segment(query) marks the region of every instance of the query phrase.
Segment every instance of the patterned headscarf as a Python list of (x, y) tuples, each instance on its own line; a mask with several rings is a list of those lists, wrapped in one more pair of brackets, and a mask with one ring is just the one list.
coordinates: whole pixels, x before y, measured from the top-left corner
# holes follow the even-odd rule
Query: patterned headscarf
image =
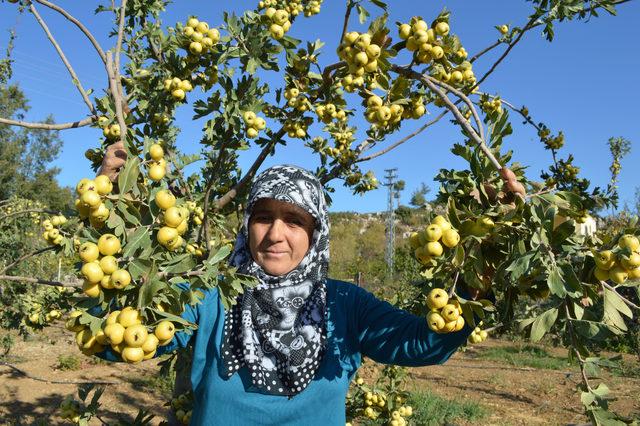
[[(329, 259), (329, 222), (322, 186), (313, 174), (297, 166), (282, 165), (269, 168), (257, 177), (251, 189), (242, 224), (230, 261), (230, 265), (238, 267), (238, 272), (257, 277), (259, 282), (257, 287), (247, 290), (226, 317), (222, 350), (224, 373), (228, 378), (244, 365), (249, 369), (253, 385), (262, 393), (276, 395), (293, 396), (304, 390), (313, 378), (323, 357), (326, 335), (325, 313), (326, 301), (326, 281)], [(249, 221), (256, 202), (265, 197), (293, 204), (311, 214), (315, 220), (315, 227), (308, 251), (296, 268), (284, 275), (274, 276), (267, 274), (252, 258), (249, 247), (248, 234)]]

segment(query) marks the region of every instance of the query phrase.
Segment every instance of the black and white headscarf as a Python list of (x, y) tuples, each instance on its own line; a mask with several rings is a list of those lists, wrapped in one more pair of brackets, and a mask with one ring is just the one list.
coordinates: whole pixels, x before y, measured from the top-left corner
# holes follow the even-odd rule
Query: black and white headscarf
[[(325, 313), (326, 301), (326, 281), (329, 259), (329, 221), (322, 186), (313, 174), (297, 166), (281, 165), (269, 168), (259, 175), (252, 186), (243, 221), (230, 261), (230, 265), (238, 267), (238, 272), (258, 277), (259, 283), (257, 287), (247, 290), (226, 317), (222, 353), (224, 367), (223, 374), (230, 378), (244, 364), (249, 370), (253, 384), (261, 393), (276, 395), (293, 396), (304, 390), (313, 378), (323, 357), (326, 335)], [(283, 276), (270, 276), (251, 257), (248, 240), (248, 225), (254, 205), (260, 199), (269, 198), (294, 204), (311, 214), (315, 220), (315, 227), (308, 252), (296, 268)]]

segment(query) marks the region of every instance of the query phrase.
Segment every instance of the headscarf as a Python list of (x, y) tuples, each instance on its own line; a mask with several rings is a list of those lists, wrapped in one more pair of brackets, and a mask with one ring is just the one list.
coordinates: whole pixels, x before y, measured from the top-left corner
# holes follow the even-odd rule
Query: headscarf
[[(321, 184), (315, 176), (304, 169), (290, 165), (281, 165), (268, 168), (256, 178), (250, 193), (243, 220), (230, 261), (230, 265), (238, 267), (238, 272), (256, 277), (259, 283), (255, 288), (247, 289), (227, 315), (225, 321), (222, 351), (223, 365), (223, 375), (230, 377), (243, 366), (248, 367), (253, 385), (262, 393), (292, 397), (305, 389), (313, 378), (323, 357), (326, 337), (325, 311), (326, 303), (326, 281), (329, 259), (329, 226), (327, 209)], [(252, 258), (249, 247), (248, 234), (249, 221), (256, 202), (264, 197), (297, 205), (315, 218), (315, 226), (308, 251), (296, 268), (284, 275), (274, 276), (267, 274)]]

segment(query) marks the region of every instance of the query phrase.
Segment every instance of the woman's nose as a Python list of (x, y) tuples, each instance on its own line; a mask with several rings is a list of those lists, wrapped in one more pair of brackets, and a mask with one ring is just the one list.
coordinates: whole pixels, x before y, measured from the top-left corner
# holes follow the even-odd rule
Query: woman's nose
[(275, 219), (271, 224), (267, 234), (268, 238), (273, 242), (276, 242), (282, 240), (284, 235), (284, 231), (285, 223), (279, 219)]

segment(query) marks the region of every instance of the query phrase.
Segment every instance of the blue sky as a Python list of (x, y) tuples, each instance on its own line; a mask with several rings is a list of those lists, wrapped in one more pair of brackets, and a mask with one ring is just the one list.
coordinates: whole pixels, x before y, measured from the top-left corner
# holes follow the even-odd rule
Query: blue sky
[[(640, 161), (640, 128), (638, 124), (640, 89), (635, 80), (640, 64), (637, 53), (640, 31), (637, 20), (640, 15), (640, 1), (619, 6), (619, 16), (613, 17), (606, 14), (589, 22), (570, 22), (557, 25), (555, 42), (549, 44), (539, 31), (530, 32), (481, 88), (484, 92), (497, 93), (515, 105), (526, 105), (536, 121), (543, 121), (554, 130), (563, 130), (567, 139), (561, 157), (573, 153), (584, 177), (591, 179), (593, 185), (606, 186), (609, 179), (610, 156), (607, 147), (609, 137), (622, 136), (634, 142), (631, 154), (625, 158), (620, 179), (620, 200), (632, 203), (635, 187), (640, 186), (640, 173), (636, 168)], [(6, 46), (9, 28), (16, 28), (18, 35), (14, 52), (14, 81), (19, 82), (29, 98), (32, 107), (26, 119), (36, 122), (51, 113), (58, 123), (86, 117), (87, 110), (55, 51), (30, 13), (18, 14), (15, 5), (0, 2), (0, 48)], [(522, 0), (474, 0), (421, 1), (395, 0), (390, 10), (390, 22), (407, 21), (414, 15), (421, 15), (429, 21), (445, 7), (452, 12), (451, 28), (471, 55), (495, 41), (499, 34), (493, 27), (500, 24), (523, 25), (532, 5)], [(401, 202), (408, 205), (411, 193), (423, 181), (435, 192), (437, 188), (432, 179), (440, 168), (459, 168), (465, 165), (450, 153), (451, 144), (460, 141), (460, 134), (455, 126), (443, 121), (390, 153), (364, 164), (363, 169), (372, 169), (382, 181), (385, 168), (398, 167), (398, 177), (407, 181)], [(40, 6), (40, 11), (69, 58), (85, 87), (101, 92), (106, 82), (104, 70), (85, 37), (59, 15)], [(325, 0), (321, 14), (312, 18), (298, 20), (289, 33), (303, 41), (319, 39), (326, 43), (321, 60), (323, 64), (333, 63), (346, 2), (341, 0)], [(89, 163), (83, 156), (84, 151), (100, 144), (101, 132), (93, 127), (63, 131), (64, 150), (55, 164), (62, 169), (58, 179), (62, 185), (73, 185), (81, 178), (91, 174)], [(221, 23), (223, 10), (241, 12), (258, 2), (244, 0), (233, 2), (181, 0), (171, 6), (162, 19), (167, 27), (194, 15), (214, 26)], [(515, 133), (506, 140), (504, 148), (514, 150), (514, 160), (529, 165), (528, 177), (535, 180), (550, 162), (550, 153), (544, 150), (531, 127), (523, 127), (514, 116)], [(106, 50), (115, 44), (107, 35), (111, 26), (108, 13), (94, 16), (92, 11), (100, 2), (59, 0), (60, 4), (89, 27)], [(386, 187), (362, 196), (353, 195), (339, 185), (333, 197), (332, 211), (372, 212), (386, 209)], [(318, 162), (300, 140), (293, 140), (266, 161), (262, 168), (279, 163), (293, 163), (314, 169)], [(193, 122), (191, 108), (184, 106), (178, 110), (177, 120), (183, 131), (178, 140), (178, 147), (186, 153), (198, 153), (202, 122)], [(473, 66), (478, 76), (496, 60), (496, 55), (487, 55)], [(241, 167), (248, 168), (257, 152), (250, 149), (241, 156)], [(390, 136), (381, 148), (393, 142), (416, 127), (414, 123), (398, 134)], [(273, 88), (281, 84), (281, 77), (270, 75), (264, 77)], [(354, 15), (348, 28), (355, 30), (363, 30)], [(379, 10), (371, 5), (372, 16)]]

